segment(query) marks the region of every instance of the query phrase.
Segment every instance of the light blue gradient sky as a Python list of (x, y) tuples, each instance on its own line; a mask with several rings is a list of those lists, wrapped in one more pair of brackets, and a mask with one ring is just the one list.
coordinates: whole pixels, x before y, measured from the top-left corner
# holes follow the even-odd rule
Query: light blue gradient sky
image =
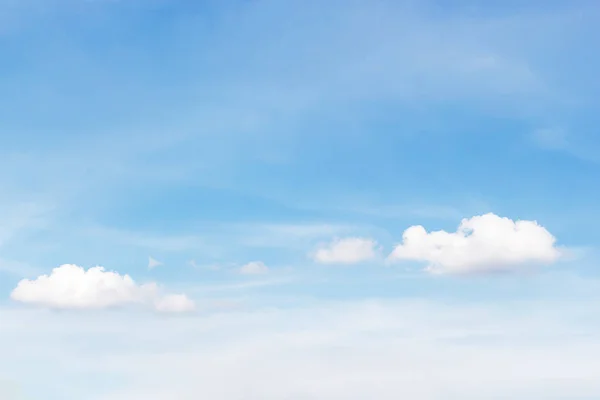
[[(599, 5), (593, 1), (441, 1), (333, 1), (0, 0), (0, 289), (6, 317), (21, 320), (7, 297), (20, 279), (46, 273), (60, 264), (95, 265), (186, 292), (209, 310), (215, 304), (284, 308), (301, 303), (411, 298), (467, 304), (517, 301), (558, 303), (597, 299), (597, 246), (600, 241), (600, 154)], [(387, 266), (378, 261), (345, 267), (317, 266), (308, 255), (321, 243), (335, 237), (360, 236), (375, 238), (388, 253), (410, 225), (420, 224), (431, 230), (454, 231), (462, 219), (490, 212), (513, 219), (536, 220), (576, 255), (537, 274), (470, 278), (428, 277), (410, 264)], [(271, 268), (269, 275), (258, 277), (239, 276), (234, 269), (250, 261), (262, 261)], [(163, 264), (149, 271), (148, 256)], [(55, 387), (58, 398), (69, 396)]]

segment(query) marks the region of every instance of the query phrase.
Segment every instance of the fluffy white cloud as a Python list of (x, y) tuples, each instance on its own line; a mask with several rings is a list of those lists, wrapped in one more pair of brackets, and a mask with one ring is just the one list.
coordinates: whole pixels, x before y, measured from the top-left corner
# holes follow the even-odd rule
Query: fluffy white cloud
[(258, 261), (254, 261), (246, 264), (242, 266), (239, 270), (240, 273), (246, 275), (258, 275), (265, 274), (269, 272), (269, 268), (262, 262)]
[(402, 243), (395, 247), (387, 260), (414, 260), (428, 263), (427, 270), (432, 273), (470, 273), (514, 270), (520, 267), (552, 263), (562, 255), (555, 245), (556, 240), (554, 236), (536, 222), (523, 220), (515, 221), (490, 213), (462, 220), (456, 232), (451, 233), (444, 231), (427, 232), (423, 226), (413, 226), (405, 230)]
[(355, 237), (350, 238), (336, 239), (326, 245), (320, 248), (312, 255), (314, 260), (320, 263), (327, 264), (353, 264), (372, 259), (376, 254), (375, 250), (376, 242), (370, 239)]
[(194, 303), (184, 295), (163, 295), (155, 283), (151, 283), (139, 285), (128, 275), (121, 275), (115, 272), (107, 271), (102, 267), (94, 267), (87, 270), (77, 265), (65, 264), (52, 270), (49, 275), (42, 275), (33, 280), (25, 279), (21, 280), (11, 294), (11, 298), (15, 301), (32, 305), (60, 309), (100, 309), (133, 304), (148, 306), (162, 312), (180, 312), (189, 311), (194, 308)]

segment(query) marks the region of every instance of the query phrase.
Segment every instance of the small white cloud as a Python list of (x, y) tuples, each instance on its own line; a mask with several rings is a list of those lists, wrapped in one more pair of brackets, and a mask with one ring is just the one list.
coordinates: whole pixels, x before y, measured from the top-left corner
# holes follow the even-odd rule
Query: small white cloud
[(433, 273), (453, 274), (504, 271), (512, 271), (528, 265), (547, 264), (554, 262), (561, 256), (561, 252), (555, 247), (556, 238), (535, 221), (515, 221), (490, 213), (462, 220), (456, 232), (436, 231), (428, 233), (423, 226), (413, 226), (405, 230), (402, 243), (395, 247), (387, 260), (410, 260), (428, 262), (427, 271)]
[(152, 269), (157, 267), (163, 265), (163, 263), (157, 260), (150, 256), (148, 262), (148, 269)]
[(369, 260), (375, 257), (375, 250), (376, 242), (370, 239), (354, 237), (351, 238), (337, 239), (317, 250), (313, 255), (313, 259), (319, 263), (328, 264), (353, 264)]
[(265, 274), (269, 272), (269, 268), (262, 262), (258, 261), (254, 261), (246, 264), (242, 266), (239, 270), (240, 273), (244, 275), (260, 275)]
[(94, 267), (87, 270), (77, 265), (66, 264), (56, 268), (48, 275), (42, 275), (33, 280), (25, 279), (21, 280), (11, 294), (11, 299), (26, 304), (58, 309), (101, 309), (134, 304), (151, 307), (158, 311), (171, 312), (190, 311), (193, 307), (193, 302), (184, 295), (163, 295), (155, 283), (151, 283), (139, 285), (128, 275), (121, 275), (115, 272), (107, 271), (102, 267)]

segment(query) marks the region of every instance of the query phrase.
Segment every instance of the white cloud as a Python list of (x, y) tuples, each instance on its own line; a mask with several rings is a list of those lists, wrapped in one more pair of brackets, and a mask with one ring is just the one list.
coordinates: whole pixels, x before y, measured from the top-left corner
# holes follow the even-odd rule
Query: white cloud
[(350, 238), (336, 239), (317, 250), (312, 256), (315, 261), (325, 264), (352, 264), (362, 262), (374, 258), (376, 254), (375, 251), (376, 242), (370, 239), (355, 237)]
[(269, 272), (269, 268), (262, 262), (258, 261), (254, 261), (246, 264), (241, 267), (239, 271), (241, 274), (248, 275), (256, 275), (265, 274)]
[(150, 314), (100, 313), (77, 315), (24, 310), (0, 309), (0, 375), (24, 385), (33, 398), (77, 398), (83, 400), (139, 400), (204, 399), (225, 400), (254, 399), (269, 400), (296, 399), (362, 400), (371, 397), (383, 400), (492, 399), (600, 398), (600, 325), (597, 301), (551, 304), (530, 303), (453, 305), (421, 301), (362, 301), (331, 304), (322, 301), (310, 306), (198, 314), (176, 319), (156, 318)]
[(11, 294), (11, 300), (31, 305), (59, 309), (101, 309), (134, 304), (152, 307), (158, 311), (165, 312), (180, 312), (189, 311), (194, 308), (194, 303), (184, 295), (163, 295), (156, 283), (150, 283), (139, 285), (128, 275), (121, 275), (116, 272), (108, 271), (99, 266), (86, 270), (82, 267), (71, 264), (65, 264), (52, 270), (49, 275), (42, 275), (33, 280), (25, 279), (21, 280)]
[(163, 263), (157, 260), (150, 256), (148, 262), (148, 269), (152, 269), (157, 267), (163, 265)]
[(388, 258), (389, 261), (402, 260), (410, 260), (428, 262), (427, 271), (434, 273), (471, 273), (514, 270), (533, 265), (548, 264), (557, 260), (561, 254), (555, 245), (556, 239), (551, 233), (534, 221), (519, 220), (515, 221), (490, 213), (462, 220), (456, 232), (451, 233), (444, 231), (427, 232), (423, 226), (413, 226), (405, 230), (402, 243), (396, 246)]

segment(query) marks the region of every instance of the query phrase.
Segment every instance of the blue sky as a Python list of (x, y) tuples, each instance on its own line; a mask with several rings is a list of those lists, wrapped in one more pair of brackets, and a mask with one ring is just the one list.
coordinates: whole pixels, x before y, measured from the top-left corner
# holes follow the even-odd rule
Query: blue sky
[[(318, 338), (332, 338), (335, 318), (361, 318), (373, 300), (385, 321), (405, 317), (419, 328), (441, 327), (453, 333), (463, 319), (447, 321), (446, 312), (468, 317), (475, 305), (497, 316), (498, 334), (520, 354), (521, 336), (513, 332), (523, 322), (505, 313), (517, 306), (533, 317), (556, 305), (557, 314), (531, 323), (541, 330), (559, 326), (572, 335), (600, 333), (600, 324), (572, 320), (573, 310), (592, 309), (597, 303), (600, 182), (598, 47), (600, 8), (594, 1), (371, 1), (167, 1), (0, 0), (0, 269), (1, 313), (11, 328), (0, 329), (1, 344), (25, 349), (45, 334), (79, 366), (101, 358), (105, 369), (82, 372), (69, 365), (49, 375), (44, 363), (56, 356), (45, 352), (28, 360), (41, 366), (31, 373), (9, 368), (19, 353), (0, 363), (0, 379), (18, 383), (36, 397), (35, 388), (63, 399), (211, 398), (229, 400), (241, 398), (237, 393), (222, 394), (171, 377), (148, 398), (148, 385), (162, 375), (160, 368), (135, 375), (96, 353), (61, 347), (70, 335), (92, 347), (113, 346), (118, 364), (137, 365), (163, 351), (161, 334), (201, 352), (204, 347), (180, 332), (197, 330), (233, 339), (215, 345), (234, 360), (241, 344), (230, 329), (256, 329), (256, 337), (287, 337), (279, 330), (299, 315), (318, 313), (305, 321)], [(600, 388), (583, 349), (572, 349), (578, 375), (566, 377), (560, 368), (546, 376), (500, 375), (515, 385), (510, 398), (548, 399), (537, 378), (564, 382), (552, 393), (572, 393), (577, 380), (582, 396), (557, 398), (598, 398)], [(338, 389), (299, 384), (286, 391), (253, 388), (256, 398), (354, 398)], [(428, 231), (455, 232), (463, 220), (491, 214), (498, 217), (473, 226), (482, 236), (402, 239), (408, 228), (421, 225)], [(68, 269), (48, 286), (31, 286), (32, 293), (15, 295), (18, 282), (35, 279), (65, 264), (106, 269), (93, 277)], [(483, 398), (491, 387), (451, 386), (468, 375), (444, 378), (449, 371), (441, 369), (436, 388), (452, 390), (461, 398)], [(341, 358), (356, 351), (381, 368), (393, 362), (376, 357), (357, 322), (346, 328), (358, 335)], [(386, 393), (420, 399), (448, 398), (418, 385), (404, 393), (388, 381), (364, 380), (364, 388), (390, 388)], [(389, 347), (410, 328), (381, 322), (371, 329)], [(113, 305), (152, 302), (155, 311), (185, 308), (185, 316), (165, 316)], [(137, 347), (126, 325), (136, 323), (153, 328), (152, 338)], [(469, 350), (477, 360), (498, 361), (496, 341)], [(102, 392), (89, 376), (114, 376), (115, 392)], [(116, 300), (96, 285), (114, 271)], [(423, 302), (431, 321), (413, 320), (412, 301)], [(91, 327), (114, 326), (109, 336), (78, 326), (77, 319), (91, 318)], [(309, 342), (304, 366), (316, 362), (317, 348), (334, 344)], [(501, 229), (501, 218), (530, 223), (519, 232)], [(213, 373), (245, 375), (243, 367), (226, 369), (216, 356)], [(539, 357), (527, 354), (504, 362), (541, 362)], [(77, 286), (77, 295), (61, 292), (61, 284)], [(438, 337), (420, 356), (439, 351)], [(474, 341), (481, 326), (463, 327)], [(265, 361), (265, 374), (284, 367)], [(129, 275), (137, 286), (123, 286), (122, 275)], [(281, 347), (295, 354), (293, 337)], [(39, 332), (19, 337), (20, 328)], [(189, 387), (186, 392), (172, 392), (170, 387)], [(550, 343), (539, 332), (540, 347)], [(70, 309), (56, 315), (47, 308)], [(119, 342), (130, 350), (118, 354)], [(179, 360), (159, 360), (164, 367)]]

